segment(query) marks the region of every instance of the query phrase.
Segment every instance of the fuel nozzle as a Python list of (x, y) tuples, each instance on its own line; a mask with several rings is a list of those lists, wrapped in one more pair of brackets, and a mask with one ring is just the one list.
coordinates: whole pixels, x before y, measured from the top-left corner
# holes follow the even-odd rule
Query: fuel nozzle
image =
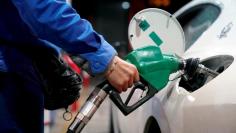
[(219, 73), (206, 67), (202, 64), (200, 64), (200, 59), (198, 58), (188, 58), (190, 59), (183, 60), (181, 64), (182, 64), (181, 67), (182, 65), (182, 69), (184, 72), (184, 77), (186, 80), (190, 80), (196, 75), (194, 74), (198, 74), (201, 73), (205, 75), (210, 76), (213, 78), (214, 78), (219, 75)]

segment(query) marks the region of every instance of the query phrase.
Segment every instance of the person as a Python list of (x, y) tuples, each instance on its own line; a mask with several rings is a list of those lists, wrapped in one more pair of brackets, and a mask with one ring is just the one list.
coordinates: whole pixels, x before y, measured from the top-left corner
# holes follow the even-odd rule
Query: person
[[(91, 73), (95, 75), (104, 75), (107, 79), (119, 92), (126, 91), (134, 82), (139, 80), (139, 75), (135, 66), (126, 62), (118, 57), (115, 49), (100, 35), (94, 31), (90, 23), (79, 16), (74, 9), (63, 0), (1, 0), (0, 3), (0, 133), (43, 133), (43, 94), (39, 78), (33, 65), (31, 58), (19, 49), (26, 49), (32, 46), (37, 45), (48, 47), (58, 50), (62, 49), (74, 56), (79, 56), (88, 61)], [(14, 42), (15, 45), (11, 45), (6, 42)]]

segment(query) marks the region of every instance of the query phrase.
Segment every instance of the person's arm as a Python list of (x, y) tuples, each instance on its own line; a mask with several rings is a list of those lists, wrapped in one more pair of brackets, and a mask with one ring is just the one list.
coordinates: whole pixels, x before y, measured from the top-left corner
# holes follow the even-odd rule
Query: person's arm
[[(51, 42), (60, 47), (71, 54), (78, 55), (87, 60), (89, 63), (90, 68), (93, 74), (105, 73), (107, 79), (119, 92), (124, 91), (128, 88), (127, 87), (132, 85), (134, 81), (138, 80), (139, 76), (136, 67), (120, 59), (119, 57), (115, 56), (117, 54), (114, 48), (104, 40), (104, 38), (98, 34), (93, 30), (91, 25), (87, 20), (81, 19), (74, 9), (64, 1), (60, 0), (11, 0), (17, 9), (22, 19), (28, 26), (30, 28), (34, 35), (40, 38)], [(117, 62), (115, 66), (114, 67), (114, 62)], [(109, 69), (113, 69), (111, 73)], [(107, 67), (110, 65), (112, 67)]]
[(89, 61), (90, 67), (93, 74), (104, 72), (107, 66), (112, 59), (116, 54), (116, 52), (113, 47), (106, 42), (103, 37), (96, 33), (93, 29), (90, 23), (86, 20), (80, 18), (80, 17), (72, 7), (65, 2), (57, 0), (11, 0), (18, 10), (22, 20), (26, 23), (33, 33), (33, 34), (41, 39), (47, 40), (60, 47), (69, 53), (75, 55), (79, 55), (83, 58)]

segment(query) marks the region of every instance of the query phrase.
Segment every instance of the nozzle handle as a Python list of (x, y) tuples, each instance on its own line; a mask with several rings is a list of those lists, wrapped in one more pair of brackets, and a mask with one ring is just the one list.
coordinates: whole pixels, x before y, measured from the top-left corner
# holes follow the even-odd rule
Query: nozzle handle
[[(124, 115), (128, 115), (129, 114), (135, 110), (143, 104), (148, 100), (154, 96), (158, 91), (158, 90), (149, 85), (142, 77), (140, 80), (140, 82), (136, 83), (133, 87), (125, 102), (125, 104), (122, 100), (119, 93), (114, 89), (111, 90), (109, 94), (110, 99), (114, 102), (114, 103), (120, 110)], [(144, 91), (146, 90), (147, 92), (145, 96), (141, 99), (132, 105), (130, 106), (128, 106), (128, 104), (136, 89), (140, 89)]]

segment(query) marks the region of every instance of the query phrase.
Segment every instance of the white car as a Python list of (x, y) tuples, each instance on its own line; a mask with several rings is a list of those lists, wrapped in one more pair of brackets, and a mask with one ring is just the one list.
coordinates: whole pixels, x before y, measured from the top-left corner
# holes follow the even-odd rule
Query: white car
[(182, 56), (184, 58), (200, 58), (202, 64), (220, 73), (216, 78), (212, 79), (203, 75), (196, 75), (198, 77), (188, 82), (178, 79), (177, 81), (169, 82), (168, 86), (160, 91), (151, 99), (136, 110), (127, 116), (124, 116), (114, 104), (112, 107), (112, 119), (114, 131), (116, 133), (236, 133), (236, 127), (236, 64), (234, 60), (236, 57), (236, 0), (194, 0), (183, 7), (174, 14), (184, 30), (186, 43), (185, 44), (185, 51)]

